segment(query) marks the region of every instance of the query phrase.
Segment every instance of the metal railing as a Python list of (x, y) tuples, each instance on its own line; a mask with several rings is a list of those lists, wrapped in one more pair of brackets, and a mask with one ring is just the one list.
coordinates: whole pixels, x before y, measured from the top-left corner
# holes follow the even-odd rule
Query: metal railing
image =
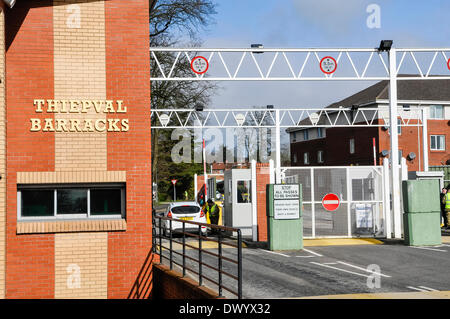
[[(169, 263), (170, 268), (172, 271), (175, 265), (181, 268), (183, 277), (189, 272), (196, 275), (200, 286), (203, 286), (203, 279), (217, 286), (218, 297), (224, 297), (223, 289), (240, 299), (242, 298), (242, 235), (240, 229), (177, 219), (154, 215), (153, 218), (153, 253), (160, 256), (160, 264), (166, 259)], [(204, 242), (211, 242), (217, 244), (217, 253), (208, 249), (203, 248)], [(232, 252), (224, 256), (224, 246), (236, 249), (237, 255), (232, 257)], [(224, 277), (227, 277), (229, 281), (235, 282), (236, 289), (224, 284)], [(209, 237), (201, 231), (210, 228), (216, 236)], [(187, 253), (187, 249), (196, 250), (198, 253), (197, 258), (192, 254)], [(217, 260), (215, 265), (206, 261), (210, 257), (215, 257)], [(181, 229), (174, 229), (173, 223), (182, 223)], [(237, 239), (232, 241), (230, 234), (237, 233)], [(181, 239), (175, 239), (173, 235), (180, 235)], [(231, 266), (224, 270), (224, 263)], [(174, 244), (182, 245), (180, 247), (174, 248)], [(231, 273), (233, 268), (237, 271), (235, 274)], [(217, 278), (213, 278), (213, 272), (217, 274)], [(187, 241), (188, 238), (195, 241)], [(167, 251), (166, 255), (163, 250)]]

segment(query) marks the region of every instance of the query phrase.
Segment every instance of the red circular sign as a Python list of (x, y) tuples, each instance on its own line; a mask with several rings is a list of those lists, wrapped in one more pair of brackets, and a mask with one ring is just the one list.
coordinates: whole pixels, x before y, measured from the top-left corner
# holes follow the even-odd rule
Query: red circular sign
[(336, 60), (333, 57), (329, 56), (325, 56), (320, 62), (320, 68), (323, 73), (327, 74), (331, 74), (335, 72), (337, 68), (337, 64)]
[(447, 64), (448, 69), (450, 70), (450, 59), (449, 57)]
[(202, 74), (206, 73), (209, 67), (209, 63), (206, 58), (205, 58), (202, 56), (197, 56), (193, 58), (191, 62), (191, 69), (194, 73), (198, 74)]
[(325, 195), (322, 200), (322, 204), (326, 211), (333, 211), (337, 210), (340, 204), (340, 200), (338, 196), (332, 193)]

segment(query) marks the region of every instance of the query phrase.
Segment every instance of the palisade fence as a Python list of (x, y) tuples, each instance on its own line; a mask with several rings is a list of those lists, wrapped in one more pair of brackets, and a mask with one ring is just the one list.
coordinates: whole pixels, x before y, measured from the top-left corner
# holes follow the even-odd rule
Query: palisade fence
[(445, 165), (441, 166), (430, 166), (429, 169), (431, 171), (443, 171), (444, 173), (444, 187), (446, 187), (450, 186), (450, 165)]

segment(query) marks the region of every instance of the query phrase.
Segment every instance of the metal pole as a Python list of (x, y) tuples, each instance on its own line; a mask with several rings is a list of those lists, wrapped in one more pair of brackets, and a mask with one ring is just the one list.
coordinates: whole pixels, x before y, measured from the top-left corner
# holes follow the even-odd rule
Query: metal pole
[(275, 163), (276, 169), (276, 183), (279, 184), (281, 183), (281, 134), (280, 129), (281, 131), (280, 124), (280, 110), (276, 108), (275, 112), (276, 130), (276, 142), (275, 140), (276, 146), (276, 159)]
[(257, 220), (257, 183), (256, 178), (257, 180), (256, 167), (256, 161), (252, 159), (251, 164), (251, 180), (252, 178), (251, 186), (252, 218), (252, 239), (255, 243), (258, 239)]
[(203, 157), (204, 179), (205, 197), (205, 204), (208, 199), (207, 184), (207, 180), (206, 163), (206, 146), (204, 138), (203, 141)]
[(394, 238), (401, 238), (401, 226), (402, 212), (400, 204), (401, 193), (400, 192), (399, 156), (398, 151), (398, 114), (397, 105), (398, 101), (397, 92), (397, 72), (396, 53), (396, 49), (392, 48), (389, 52), (389, 74), (390, 78), (389, 93), (389, 102), (390, 140), (391, 152), (390, 156), (391, 166), (392, 194), (392, 205), (394, 224)]
[(423, 151), (422, 149), (423, 155), (423, 170), (428, 172), (429, 168), (428, 149), (428, 128), (427, 123), (428, 119), (427, 112), (428, 109), (424, 108), (422, 110), (422, 140)]
[(241, 231), (239, 228), (237, 232), (238, 238), (238, 253), (237, 251), (238, 257), (238, 299), (242, 299), (242, 236)]
[(202, 284), (202, 237), (201, 226), (199, 225), (199, 244), (198, 242), (199, 248), (198, 256), (199, 268), (199, 286), (203, 285)]

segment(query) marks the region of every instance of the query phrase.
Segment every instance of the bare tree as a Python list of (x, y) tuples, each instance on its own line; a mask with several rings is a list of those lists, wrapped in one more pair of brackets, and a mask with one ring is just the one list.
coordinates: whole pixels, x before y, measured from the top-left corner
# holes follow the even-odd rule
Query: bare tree
[[(151, 47), (174, 47), (178, 46), (191, 47), (198, 47), (201, 43), (198, 33), (213, 22), (212, 16), (216, 13), (214, 3), (210, 0), (158, 0), (150, 15), (150, 41)], [(158, 192), (162, 194), (161, 198), (164, 199), (164, 195), (172, 194), (170, 179), (175, 177), (180, 181), (176, 184), (178, 189), (192, 189), (193, 174), (202, 171), (202, 164), (174, 164), (170, 157), (171, 149), (177, 141), (170, 141), (171, 130), (152, 130), (152, 171), (153, 179), (158, 185)], [(174, 81), (151, 82), (151, 109), (187, 108), (192, 109), (198, 104), (207, 106), (217, 85), (211, 82), (204, 82), (188, 81), (184, 82)], [(173, 71), (174, 76), (181, 77), (186, 77), (192, 74), (189, 63), (177, 63)], [(175, 58), (173, 54), (166, 52), (157, 52), (157, 59), (164, 65), (171, 65)], [(152, 73), (159, 67), (152, 58), (151, 65)]]

